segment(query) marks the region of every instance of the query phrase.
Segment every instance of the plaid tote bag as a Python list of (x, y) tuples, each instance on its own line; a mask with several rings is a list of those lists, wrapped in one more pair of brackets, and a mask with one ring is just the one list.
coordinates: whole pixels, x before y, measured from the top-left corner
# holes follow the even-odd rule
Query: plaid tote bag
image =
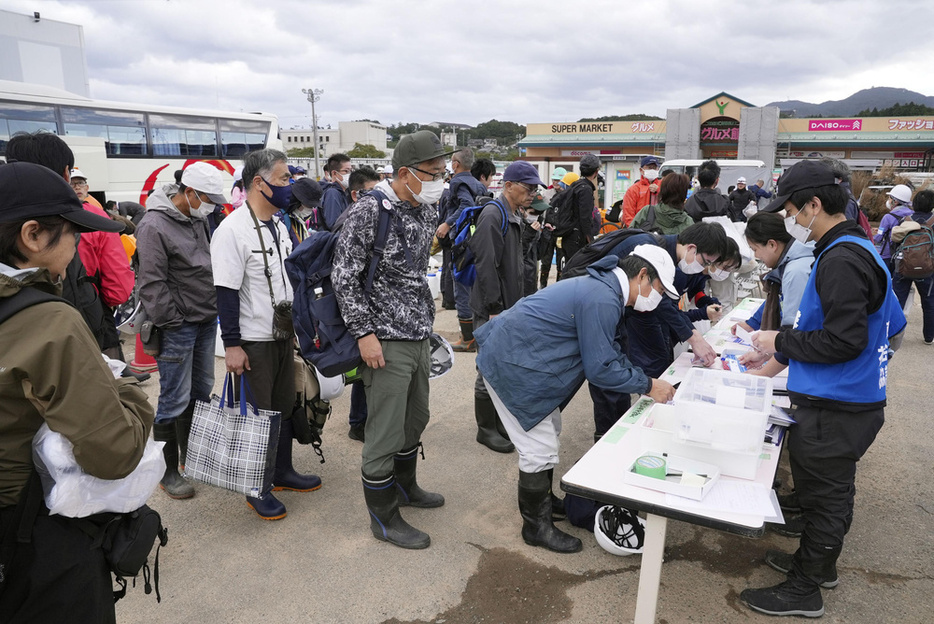
[(200, 482), (259, 498), (271, 490), (281, 419), (280, 412), (257, 409), (245, 376), (240, 378), (240, 401), (233, 401), (234, 379), (232, 373), (227, 373), (221, 397), (214, 395), (210, 402), (197, 401), (194, 411), (184, 472), (186, 476)]

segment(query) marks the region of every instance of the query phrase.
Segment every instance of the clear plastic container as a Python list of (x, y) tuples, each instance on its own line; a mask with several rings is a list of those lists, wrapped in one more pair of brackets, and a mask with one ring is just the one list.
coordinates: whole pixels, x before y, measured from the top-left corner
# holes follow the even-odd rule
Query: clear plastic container
[(759, 451), (762, 446), (772, 399), (772, 379), (722, 370), (696, 368), (690, 370), (678, 389), (674, 398), (678, 421), (675, 434), (680, 441), (706, 445), (714, 449), (751, 453)]

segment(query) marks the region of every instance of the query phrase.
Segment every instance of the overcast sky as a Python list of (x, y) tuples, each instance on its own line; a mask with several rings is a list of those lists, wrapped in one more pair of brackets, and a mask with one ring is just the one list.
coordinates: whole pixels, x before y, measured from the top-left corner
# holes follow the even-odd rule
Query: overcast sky
[(277, 0), (4, 0), (3, 9), (83, 25), (92, 98), (224, 110), (263, 111), (278, 114), (281, 127), (310, 126), (310, 106), (300, 90), (306, 86), (325, 90), (316, 109), (321, 125), (366, 117), (383, 123), (440, 121), (476, 124), (493, 118), (521, 123), (577, 120), (583, 117), (645, 113), (664, 117), (666, 109), (688, 107), (724, 91), (756, 105), (789, 99), (819, 102), (844, 98), (860, 89), (876, 86), (900, 87), (934, 95), (934, 38), (931, 34), (934, 6), (930, 0), (786, 0), (782, 2), (707, 0), (630, 1), (420, 0)]

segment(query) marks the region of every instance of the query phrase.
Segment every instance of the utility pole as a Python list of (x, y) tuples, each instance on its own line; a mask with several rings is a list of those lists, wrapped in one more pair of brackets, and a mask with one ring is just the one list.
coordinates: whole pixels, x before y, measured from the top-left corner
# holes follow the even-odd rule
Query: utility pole
[(324, 89), (312, 89), (301, 89), (306, 96), (312, 107), (312, 115), (314, 146), (315, 168), (315, 178), (317, 181), (320, 177), (319, 158), (319, 153), (320, 147), (318, 137), (318, 126), (315, 111), (315, 103), (320, 100), (320, 96), (324, 93)]

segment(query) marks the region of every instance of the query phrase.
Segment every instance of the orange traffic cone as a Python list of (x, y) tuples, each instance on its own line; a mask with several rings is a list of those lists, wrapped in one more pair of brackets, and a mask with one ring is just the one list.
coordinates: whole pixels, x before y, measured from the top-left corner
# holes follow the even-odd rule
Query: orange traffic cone
[(134, 357), (128, 367), (133, 371), (139, 373), (156, 371), (158, 367), (155, 358), (144, 353), (142, 343), (139, 335), (137, 333), (136, 338), (136, 344)]

